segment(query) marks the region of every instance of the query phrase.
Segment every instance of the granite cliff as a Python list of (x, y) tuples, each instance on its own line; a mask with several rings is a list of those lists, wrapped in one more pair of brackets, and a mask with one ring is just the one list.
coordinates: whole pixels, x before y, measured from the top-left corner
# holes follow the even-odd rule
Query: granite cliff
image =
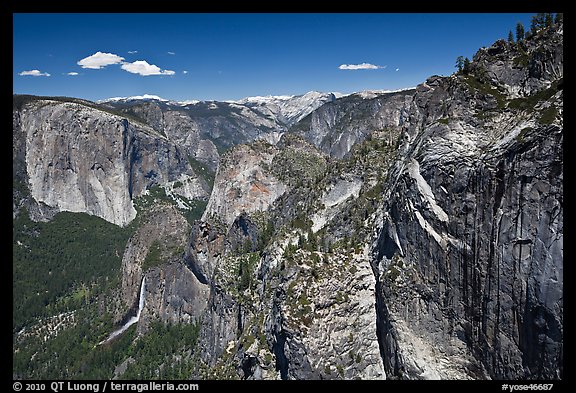
[[(185, 378), (274, 379), (563, 379), (563, 28), (560, 22), (519, 43), (500, 41), (478, 51), (468, 66), (450, 76), (432, 76), (415, 88), (401, 91), (364, 93), (340, 97), (315, 93), (297, 97), (258, 97), (233, 103), (195, 102), (184, 105), (155, 101), (93, 103), (71, 99), (15, 97), (13, 116), (13, 215), (28, 214), (35, 220), (51, 220), (58, 211), (84, 212), (132, 230), (120, 259), (118, 284), (92, 301), (117, 326), (134, 313), (142, 280), (146, 276), (145, 303), (136, 329), (120, 345), (139, 345), (162, 326), (194, 326), (195, 342), (187, 342), (153, 364), (153, 376), (177, 366)], [(138, 360), (135, 349), (115, 359), (108, 378), (130, 377)], [(205, 203), (192, 219), (186, 215), (198, 200)], [(76, 314), (61, 314), (60, 319), (80, 323)], [(27, 330), (14, 336), (23, 348)]]

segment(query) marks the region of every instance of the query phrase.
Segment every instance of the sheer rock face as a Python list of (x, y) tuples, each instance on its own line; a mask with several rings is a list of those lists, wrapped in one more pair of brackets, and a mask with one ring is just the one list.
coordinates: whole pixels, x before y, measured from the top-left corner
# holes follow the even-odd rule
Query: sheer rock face
[(175, 261), (150, 270), (146, 275), (146, 300), (145, 307), (141, 316), (143, 322), (139, 324), (139, 332), (145, 332), (150, 321), (158, 319), (165, 323), (196, 323), (208, 305), (209, 293), (209, 287), (199, 281), (191, 270), (180, 261)]
[(226, 234), (219, 228), (204, 222), (197, 221), (193, 225), (184, 259), (187, 267), (194, 274), (194, 278), (209, 289), (206, 299), (207, 305), (202, 314), (199, 344), (201, 357), (208, 365), (213, 366), (217, 360), (225, 351), (229, 343), (237, 338), (239, 323), (239, 303), (222, 288), (221, 284), (216, 277), (217, 268), (223, 264), (225, 270), (229, 269), (226, 262), (222, 257), (227, 246)]
[[(381, 214), (383, 225), (374, 247), (379, 276), (377, 285), (380, 308), (380, 334), (386, 358), (396, 360), (388, 365), (387, 372), (398, 377), (424, 378), (450, 375), (426, 362), (427, 350), (414, 345), (419, 339), (434, 348), (438, 357), (454, 364), (453, 370), (470, 369), (469, 375), (477, 379), (483, 375), (498, 379), (537, 378), (562, 378), (563, 308), (563, 91), (552, 91), (548, 100), (526, 110), (505, 111), (497, 110), (488, 119), (477, 116), (494, 107), (493, 97), (476, 92), (459, 78), (446, 78), (432, 78), (419, 87), (412, 106), (410, 126), (406, 131), (405, 141), (384, 192)], [(560, 63), (546, 69), (562, 69)], [(553, 117), (545, 119), (543, 113), (552, 113)], [(541, 83), (542, 90), (552, 84)]]
[(151, 320), (158, 319), (166, 323), (190, 323), (196, 321), (206, 307), (208, 298), (208, 286), (200, 281), (182, 258), (184, 253), (190, 231), (190, 225), (174, 206), (162, 205), (157, 207), (145, 217), (143, 222), (128, 242), (122, 259), (122, 280), (121, 297), (125, 308), (118, 317), (124, 316), (130, 308), (137, 304), (143, 275), (146, 275), (145, 305), (138, 328), (140, 333), (145, 332)]
[(359, 94), (355, 94), (337, 99), (320, 107), (294, 126), (291, 131), (299, 133), (307, 140), (322, 151), (332, 157), (339, 158), (345, 157), (356, 143), (362, 142), (365, 138), (375, 130), (395, 128), (402, 126), (405, 120), (414, 89), (392, 93), (385, 93), (369, 99)]
[(232, 149), (227, 155), (223, 156), (216, 178), (213, 191), (203, 216), (203, 221), (209, 221), (216, 218), (228, 226), (243, 212), (265, 211), (274, 201), (286, 191), (286, 185), (272, 174), (271, 169), (272, 161), (279, 151), (277, 148), (264, 142), (258, 142), (252, 145), (240, 145)]
[(121, 226), (127, 225), (136, 215), (132, 200), (152, 185), (190, 178), (187, 197), (207, 198), (207, 186), (198, 181), (182, 150), (147, 126), (134, 124), (115, 115), (77, 103), (40, 100), (25, 105), (18, 113), (18, 127), (25, 136), (25, 151), (26, 173), (32, 198), (37, 202), (59, 211), (83, 212), (94, 215)]
[(137, 215), (131, 201), (129, 172), (126, 166), (126, 157), (130, 149), (128, 125), (110, 115), (74, 104), (45, 102), (42, 106), (35, 103), (36, 108), (21, 112), (21, 128), (26, 131), (26, 161), (30, 190), (33, 198), (37, 201), (64, 211), (83, 212), (99, 216), (118, 225), (126, 225)]
[(153, 101), (134, 105), (130, 109), (131, 112), (146, 120), (147, 123), (156, 130), (165, 134), (168, 138), (186, 151), (187, 155), (207, 165), (212, 171), (216, 171), (219, 159), (219, 154), (215, 145), (209, 138), (209, 134), (203, 124), (186, 114), (182, 109), (178, 110), (163, 108), (157, 103)]

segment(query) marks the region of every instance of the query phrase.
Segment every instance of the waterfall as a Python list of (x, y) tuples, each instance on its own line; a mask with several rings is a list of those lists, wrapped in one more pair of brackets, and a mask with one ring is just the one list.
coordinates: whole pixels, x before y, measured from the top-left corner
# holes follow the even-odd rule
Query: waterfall
[(125, 331), (131, 326), (139, 321), (141, 313), (144, 307), (145, 303), (145, 278), (143, 276), (140, 289), (139, 300), (138, 308), (136, 316), (131, 317), (122, 327), (111, 333), (109, 337), (98, 344), (99, 345), (110, 341), (121, 334)]
[(139, 301), (139, 305), (136, 317), (136, 321), (138, 321), (140, 317), (141, 312), (144, 307), (145, 297), (145, 275), (142, 279), (140, 290)]

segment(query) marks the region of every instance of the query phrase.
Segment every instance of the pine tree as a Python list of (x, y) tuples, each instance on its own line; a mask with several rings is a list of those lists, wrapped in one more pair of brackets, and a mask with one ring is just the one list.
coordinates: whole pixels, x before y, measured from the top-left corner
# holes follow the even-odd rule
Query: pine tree
[(457, 67), (459, 72), (461, 72), (464, 66), (464, 60), (465, 62), (464, 56), (458, 56), (456, 62), (455, 67)]
[(512, 44), (514, 43), (514, 36), (512, 32), (513, 31), (509, 31), (508, 38), (508, 42)]
[(536, 17), (537, 19), (537, 25), (538, 29), (541, 29), (545, 27), (546, 17), (547, 14), (545, 13), (538, 13)]
[[(531, 26), (531, 34), (534, 35), (540, 30), (549, 26), (547, 24), (548, 22), (548, 18), (552, 18), (551, 17), (551, 14), (543, 13), (538, 13), (538, 14), (532, 17)], [(551, 24), (551, 19), (550, 20), (550, 26)]]
[(318, 245), (317, 238), (313, 231), (311, 229), (309, 230), (308, 231), (308, 250), (311, 251), (315, 251), (318, 249)]
[(553, 18), (551, 13), (546, 13), (544, 23), (546, 28), (548, 28), (552, 26), (553, 22)]
[(537, 33), (539, 26), (539, 20), (538, 16), (534, 15), (536, 16), (532, 16), (531, 23), (530, 32), (531, 36), (537, 35), (535, 34)]
[(563, 20), (563, 13), (556, 13), (555, 18), (555, 24), (560, 24)]
[(467, 57), (464, 59), (462, 71), (465, 74), (469, 74), (470, 70), (470, 66), (471, 62), (470, 61)]
[(520, 42), (524, 40), (525, 36), (525, 32), (523, 24), (520, 22), (518, 22), (516, 28), (516, 38), (517, 42)]

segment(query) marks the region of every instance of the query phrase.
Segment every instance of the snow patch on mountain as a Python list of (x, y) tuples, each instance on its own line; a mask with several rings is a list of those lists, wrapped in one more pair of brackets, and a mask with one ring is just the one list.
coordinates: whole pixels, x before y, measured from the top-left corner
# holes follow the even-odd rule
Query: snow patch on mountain
[(348, 94), (351, 95), (357, 95), (365, 99), (371, 99), (379, 96), (383, 94), (387, 94), (400, 92), (415, 89), (415, 87), (407, 87), (409, 88), (405, 88), (394, 90), (366, 90), (354, 93)]
[(295, 95), (282, 95), (274, 96), (271, 95), (267, 96), (258, 96), (246, 97), (242, 99), (236, 101), (232, 100), (224, 101), (230, 103), (243, 104), (252, 103), (263, 104), (267, 104), (272, 103), (277, 104), (282, 101), (286, 101), (292, 99)]
[(186, 100), (184, 101), (171, 101), (169, 102), (170, 104), (182, 106), (193, 105), (197, 104), (201, 102), (200, 100)]
[(301, 95), (258, 96), (252, 97), (247, 97), (237, 101), (229, 101), (229, 103), (246, 106), (268, 117), (275, 117), (280, 122), (289, 126), (297, 122), (319, 107), (328, 102), (334, 101), (337, 96), (333, 93), (325, 93), (312, 91)]
[[(99, 101), (97, 103), (112, 103), (142, 100), (155, 100), (171, 106), (178, 106), (185, 107), (195, 105), (199, 103), (209, 103), (208, 109), (214, 110), (219, 108), (219, 104), (229, 105), (240, 110), (242, 114), (253, 120), (258, 117), (262, 118), (257, 121), (259, 126), (283, 129), (288, 128), (302, 119), (315, 110), (325, 104), (347, 95), (340, 93), (310, 91), (301, 95), (275, 95), (246, 97), (239, 100), (215, 101), (186, 100), (182, 101), (168, 100), (157, 95), (145, 94), (140, 96), (120, 97), (114, 97)], [(383, 94), (409, 90), (409, 88), (397, 90), (368, 90), (348, 95), (355, 94), (365, 99), (371, 99)]]
[(102, 100), (97, 101), (98, 103), (115, 102), (122, 102), (136, 100), (155, 100), (164, 102), (168, 102), (169, 100), (163, 98), (156, 95), (146, 94), (140, 96), (118, 97), (114, 97)]

